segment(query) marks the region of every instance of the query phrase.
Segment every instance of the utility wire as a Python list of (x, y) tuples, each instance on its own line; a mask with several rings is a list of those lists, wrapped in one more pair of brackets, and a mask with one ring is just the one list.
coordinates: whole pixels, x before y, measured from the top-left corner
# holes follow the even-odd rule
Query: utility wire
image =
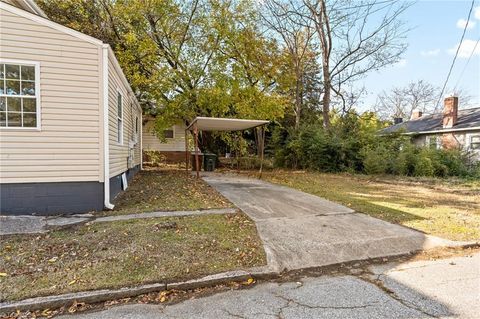
[(475, 0), (472, 0), (471, 6), (468, 15), (467, 21), (464, 28), (460, 42), (458, 46), (453, 60), (451, 65), (445, 82), (442, 88), (440, 95), (436, 104), (435, 103), (435, 108), (437, 108), (440, 102), (447, 84), (449, 79), (457, 57), (465, 35), (470, 19), (471, 15), (474, 5)]
[(464, 72), (465, 72), (470, 61), (472, 57), (475, 53), (476, 52), (476, 48), (480, 41), (480, 37), (476, 42), (474, 47), (470, 54), (470, 55), (456, 83), (454, 87), (454, 89), (455, 91), (457, 87), (463, 76)]

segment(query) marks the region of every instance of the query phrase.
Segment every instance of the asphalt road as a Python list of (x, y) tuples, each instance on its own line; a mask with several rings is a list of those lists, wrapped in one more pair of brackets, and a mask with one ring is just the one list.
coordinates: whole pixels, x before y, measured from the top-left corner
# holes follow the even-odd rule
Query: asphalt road
[(390, 264), (370, 267), (371, 274), (367, 276), (328, 276), (303, 278), (299, 281), (283, 283), (265, 282), (246, 290), (233, 290), (202, 298), (189, 300), (173, 305), (150, 305), (136, 304), (113, 307), (107, 310), (61, 317), (65, 319), (112, 319), (127, 318), (131, 319), (164, 318), (253, 318), (257, 319), (284, 318), (413, 318), (480, 318), (480, 252), (472, 256), (458, 257), (433, 261), (421, 261), (398, 264)]

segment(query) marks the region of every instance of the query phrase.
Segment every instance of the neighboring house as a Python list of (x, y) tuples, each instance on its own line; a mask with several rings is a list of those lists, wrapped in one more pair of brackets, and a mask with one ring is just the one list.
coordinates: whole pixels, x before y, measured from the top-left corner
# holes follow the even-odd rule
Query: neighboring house
[(154, 123), (154, 119), (148, 119), (143, 126), (142, 143), (143, 151), (156, 151), (165, 156), (166, 162), (173, 163), (185, 162), (185, 133), (186, 125), (179, 123), (164, 131), (165, 140), (163, 141), (156, 136), (153, 130)]
[(126, 186), (124, 182), (141, 168), (141, 129), (142, 111), (110, 47), (99, 40), (50, 21), (32, 0), (1, 0), (0, 5), (0, 201), (0, 212), (4, 214), (37, 214), (42, 215), (79, 213), (113, 207), (110, 201)]
[(474, 159), (480, 160), (480, 107), (460, 110), (458, 110), (458, 96), (450, 96), (445, 98), (443, 112), (431, 115), (423, 116), (421, 112), (417, 111), (413, 112), (411, 120), (404, 122), (396, 120), (397, 124), (386, 128), (380, 131), (380, 134), (387, 134), (399, 132), (406, 135), (411, 135), (414, 143), (419, 146), (428, 146), (438, 148), (457, 148), (469, 151), (472, 153)]

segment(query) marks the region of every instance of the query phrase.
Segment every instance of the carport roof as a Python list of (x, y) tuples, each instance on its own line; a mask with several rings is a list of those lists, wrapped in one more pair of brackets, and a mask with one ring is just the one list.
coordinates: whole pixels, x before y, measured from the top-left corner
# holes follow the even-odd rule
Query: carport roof
[(196, 124), (198, 131), (237, 131), (244, 130), (260, 126), (269, 123), (269, 121), (263, 120), (236, 119), (232, 118), (226, 118), (204, 117), (196, 117), (190, 124), (187, 128), (188, 130), (192, 130)]

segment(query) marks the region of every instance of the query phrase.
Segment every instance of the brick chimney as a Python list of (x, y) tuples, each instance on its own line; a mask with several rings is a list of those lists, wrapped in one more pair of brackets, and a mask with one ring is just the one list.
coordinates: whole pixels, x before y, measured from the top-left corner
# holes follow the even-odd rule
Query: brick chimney
[(452, 94), (452, 95), (446, 97), (444, 101), (443, 120), (443, 128), (451, 128), (456, 124), (458, 116), (458, 98), (456, 95)]
[(419, 109), (415, 109), (412, 111), (411, 120), (412, 120), (420, 118), (423, 115), (422, 111), (419, 110)]

